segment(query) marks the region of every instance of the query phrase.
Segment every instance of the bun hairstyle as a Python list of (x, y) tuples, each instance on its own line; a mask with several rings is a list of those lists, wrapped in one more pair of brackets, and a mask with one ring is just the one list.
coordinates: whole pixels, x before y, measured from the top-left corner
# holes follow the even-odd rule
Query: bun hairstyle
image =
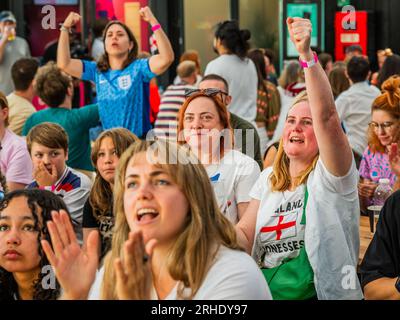
[(240, 30), (239, 26), (237, 21), (228, 21), (230, 20), (219, 23), (217, 26), (215, 34), (215, 38), (219, 39), (224, 47), (231, 53), (236, 55), (242, 59), (246, 58), (250, 46), (249, 42), (251, 35), (250, 31), (246, 29)]
[[(396, 75), (386, 80), (382, 85), (382, 94), (377, 98), (375, 100), (372, 106), (372, 112), (379, 110), (386, 112), (400, 123), (400, 76)], [(373, 129), (369, 128), (368, 131), (368, 144), (372, 152), (378, 152), (385, 153), (385, 148), (380, 142), (376, 134)], [(398, 141), (400, 137), (400, 130), (398, 128), (394, 135), (394, 141)]]

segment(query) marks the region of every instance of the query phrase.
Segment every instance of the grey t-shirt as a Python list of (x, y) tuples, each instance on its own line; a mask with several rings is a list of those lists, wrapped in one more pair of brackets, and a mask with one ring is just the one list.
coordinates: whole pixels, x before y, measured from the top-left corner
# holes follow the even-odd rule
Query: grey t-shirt
[(16, 39), (7, 43), (4, 52), (3, 58), (0, 64), (0, 91), (7, 96), (14, 91), (14, 86), (12, 81), (11, 72), (12, 65), (18, 60), (22, 58), (27, 58), (31, 57), (29, 46), (26, 40), (20, 37), (16, 37)]

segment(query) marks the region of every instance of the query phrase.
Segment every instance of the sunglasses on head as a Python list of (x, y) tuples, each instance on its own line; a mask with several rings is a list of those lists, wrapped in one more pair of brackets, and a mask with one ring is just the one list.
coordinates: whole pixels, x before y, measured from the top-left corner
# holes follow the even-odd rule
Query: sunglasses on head
[(224, 98), (228, 96), (228, 93), (216, 88), (209, 88), (207, 89), (186, 89), (185, 92), (185, 97), (188, 98), (194, 95), (194, 94), (201, 93), (207, 96), (212, 97), (217, 97), (223, 102), (224, 102)]

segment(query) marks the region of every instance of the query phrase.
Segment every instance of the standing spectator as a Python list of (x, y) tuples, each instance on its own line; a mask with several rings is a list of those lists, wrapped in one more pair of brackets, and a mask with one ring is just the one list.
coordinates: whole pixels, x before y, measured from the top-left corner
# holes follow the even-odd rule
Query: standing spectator
[(322, 53), (320, 54), (319, 54), (318, 58), (322, 66), (328, 77), (333, 68), (333, 60), (332, 56), (328, 53)]
[(259, 49), (254, 49), (249, 52), (249, 57), (254, 63), (257, 69), (258, 81), (257, 113), (256, 122), (258, 132), (261, 142), (261, 154), (264, 154), (267, 148), (269, 140), (273, 137), (278, 122), (281, 109), (280, 99), (280, 95), (275, 85), (267, 80), (265, 61), (265, 57), (263, 51)]
[(64, 129), (59, 125), (52, 123), (43, 123), (32, 128), (27, 136), (27, 146), (31, 157), (34, 170), (33, 177), (34, 181), (26, 188), (31, 189), (45, 189), (51, 191), (59, 196), (63, 198), (71, 217), (76, 235), (81, 244), (83, 239), (82, 232), (82, 225), (83, 207), (89, 195), (91, 187), (91, 182), (87, 176), (66, 166), (66, 161), (68, 158), (68, 137)]
[(20, 37), (16, 36), (16, 20), (13, 14), (9, 11), (2, 11), (0, 14), (0, 92), (2, 92), (6, 95), (9, 95), (14, 89), (11, 77), (10, 77), (12, 65), (21, 58), (30, 57), (30, 50), (27, 41)]
[(383, 50), (378, 50), (377, 54), (378, 66), (378, 71), (374, 73), (371, 77), (371, 84), (374, 85), (378, 86), (378, 77), (380, 72), (387, 57), (389, 57), (393, 55), (393, 53), (391, 49), (389, 48), (387, 48)]
[[(32, 180), (32, 166), (28, 151), (27, 151), (25, 139), (14, 134), (11, 130), (7, 128), (8, 124), (8, 116), (9, 110), (6, 97), (0, 92), (0, 142), (1, 140), (0, 149), (0, 168), (1, 172), (5, 177), (8, 190), (11, 191), (25, 188)], [(4, 185), (3, 190), (4, 192)]]
[(204, 75), (212, 74), (216, 74), (222, 77), (228, 82), (229, 88), (229, 95), (232, 96), (232, 103), (230, 106), (230, 112), (237, 115), (255, 125), (257, 110), (257, 72), (254, 64), (247, 56), (248, 51), (250, 46), (248, 41), (251, 37), (250, 31), (246, 30), (240, 30), (236, 21), (226, 21), (219, 24), (215, 33), (214, 44), (214, 48), (219, 55), (219, 57), (208, 64)]
[(9, 105), (9, 129), (18, 135), (22, 135), (22, 130), (26, 121), (36, 110), (33, 105), (32, 102), (36, 94), (34, 88), (33, 81), (39, 66), (38, 60), (27, 58), (23, 58), (15, 62), (13, 66), (12, 65), (11, 73), (15, 89), (14, 92), (7, 96), (7, 98)]
[(178, 116), (179, 110), (185, 101), (185, 90), (195, 89), (194, 86), (197, 80), (196, 64), (191, 61), (184, 61), (179, 64), (177, 68), (177, 73), (181, 82), (167, 87), (161, 98), (160, 110), (155, 125), (155, 132), (156, 136), (174, 140), (177, 138)]
[(362, 57), (363, 55), (363, 51), (361, 46), (359, 45), (349, 45), (345, 50), (345, 61), (346, 63), (352, 58), (355, 56), (358, 57)]
[(73, 90), (73, 85), (71, 77), (64, 73), (56, 66), (54, 62), (49, 62), (47, 65), (40, 68), (35, 79), (35, 88), (38, 95), (50, 108), (36, 112), (29, 117), (25, 124), (23, 131), (23, 135), (27, 135), (31, 128), (43, 122), (50, 122), (57, 123), (65, 129), (69, 137), (69, 152), (68, 165), (73, 168), (91, 177), (93, 169), (90, 159), (91, 148), (89, 134), (89, 129), (96, 126), (99, 122), (98, 105), (90, 105), (78, 109), (72, 108)]
[(371, 86), (368, 82), (370, 71), (370, 66), (368, 61), (362, 57), (354, 57), (347, 63), (347, 75), (351, 83), (351, 87), (337, 98), (336, 103), (337, 110), (339, 117), (343, 124), (351, 147), (355, 157), (357, 167), (358, 169), (363, 153), (367, 146), (367, 134), (368, 128), (371, 118), (371, 108), (374, 101), (381, 93), (375, 86)]
[(213, 89), (217, 89), (222, 92), (223, 102), (227, 107), (229, 115), (229, 121), (234, 133), (234, 149), (239, 151), (248, 156), (256, 161), (262, 171), (262, 164), (260, 148), (260, 140), (256, 128), (249, 122), (230, 112), (229, 111), (229, 107), (233, 98), (228, 94), (229, 88), (227, 81), (218, 75), (210, 74), (203, 78), (199, 85), (199, 90)]
[(266, 79), (271, 82), (276, 86), (278, 86), (277, 75), (277, 71), (276, 73), (274, 62), (275, 64), (275, 54), (273, 50), (268, 48), (267, 48), (263, 50), (264, 52), (266, 69), (267, 77)]
[(104, 33), (105, 53), (98, 63), (91, 61), (71, 59), (69, 48), (69, 29), (78, 23), (81, 18), (79, 14), (71, 12), (61, 27), (57, 59), (57, 64), (62, 70), (75, 77), (85, 80), (95, 82), (101, 122), (105, 130), (117, 127), (127, 128), (139, 137), (144, 137), (151, 127), (148, 106), (144, 102), (145, 97), (144, 90), (144, 83), (148, 83), (151, 79), (167, 70), (174, 60), (174, 53), (167, 37), (149, 7), (140, 9), (140, 14), (143, 19), (151, 24), (158, 44), (159, 54), (153, 56), (149, 59), (137, 59), (138, 53), (138, 43), (130, 29), (124, 24), (118, 21), (113, 21), (108, 24)]
[[(196, 67), (196, 80), (195, 87), (198, 87), (199, 84), (202, 79), (201, 68), (199, 53), (195, 50), (187, 50), (181, 55), (180, 59), (180, 63), (184, 62), (185, 61), (191, 61), (195, 63)], [(178, 84), (182, 82), (181, 81), (179, 74), (178, 74), (174, 80), (174, 84)]]

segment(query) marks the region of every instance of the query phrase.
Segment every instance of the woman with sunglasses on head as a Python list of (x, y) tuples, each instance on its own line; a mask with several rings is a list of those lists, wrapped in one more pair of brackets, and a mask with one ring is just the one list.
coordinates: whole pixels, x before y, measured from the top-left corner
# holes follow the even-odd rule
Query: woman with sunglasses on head
[(180, 110), (178, 118), (178, 135), (179, 143), (187, 145), (205, 167), (210, 178), (221, 210), (234, 225), (241, 219), (248, 206), (250, 199), (248, 192), (259, 177), (260, 171), (258, 164), (251, 158), (240, 152), (233, 149), (233, 131), (230, 124), (228, 111), (224, 102), (227, 97), (225, 92), (212, 88), (201, 90), (192, 90), (184, 104)]
[(51, 272), (50, 265), (39, 242), (45, 239), (50, 242), (50, 237), (46, 222), (52, 220), (51, 211), (67, 210), (66, 206), (60, 197), (49, 191), (36, 189), (8, 192), (0, 203), (0, 301), (11, 300), (56, 300), (60, 294), (60, 288)]
[[(54, 221), (49, 224), (50, 234), (54, 245), (52, 249), (47, 241), (42, 243), (64, 292), (63, 299), (70, 299), (145, 300), (180, 300), (184, 299), (207, 300), (266, 300), (271, 298), (268, 287), (254, 261), (238, 247), (234, 228), (220, 212), (216, 201), (212, 194), (212, 188), (208, 177), (203, 167), (188, 150), (174, 143), (161, 140), (154, 142), (137, 142), (124, 153), (120, 160), (115, 181), (115, 217), (116, 221), (111, 251), (106, 257), (104, 267), (95, 275), (98, 263), (96, 246), (98, 239), (96, 230), (89, 237), (87, 251), (80, 250), (67, 215), (63, 213), (55, 215)], [(76, 281), (76, 274), (80, 275), (81, 282)]]
[[(331, 299), (363, 299), (356, 273), (359, 249), (359, 206), (357, 192), (358, 174), (351, 148), (340, 124), (329, 82), (325, 72), (319, 63), (317, 54), (310, 49), (312, 26), (310, 20), (301, 18), (288, 18), (287, 22), (290, 36), (300, 56), (300, 61), (305, 73), (306, 91), (298, 95), (288, 113), (278, 151), (273, 167), (263, 171), (258, 181), (250, 192), (252, 199), (247, 211), (236, 227), (239, 241), (252, 255), (262, 270), (271, 290), (274, 299), (286, 300)], [(350, 270), (354, 276), (351, 288), (343, 285), (343, 270)]]
[(373, 203), (372, 199), (380, 179), (389, 179), (392, 189), (397, 181), (397, 172), (393, 170), (394, 167), (391, 162), (390, 153), (392, 144), (399, 142), (400, 138), (400, 76), (393, 76), (383, 83), (382, 88), (382, 93), (374, 102), (372, 106), (372, 120), (369, 126), (368, 133), (368, 146), (363, 155), (360, 165), (359, 173), (361, 178), (358, 187), (362, 212), (367, 213), (366, 208)]
[(139, 137), (143, 137), (151, 129), (150, 122), (150, 108), (144, 100), (144, 84), (149, 83), (152, 78), (165, 72), (174, 60), (174, 53), (167, 37), (149, 7), (140, 9), (140, 16), (147, 22), (151, 24), (158, 46), (159, 54), (153, 56), (149, 59), (138, 59), (138, 43), (131, 30), (124, 24), (118, 21), (112, 21), (106, 26), (103, 36), (105, 47), (105, 53), (98, 63), (84, 60), (71, 59), (69, 47), (69, 31), (81, 18), (78, 13), (71, 12), (61, 27), (57, 56), (57, 66), (74, 77), (89, 81), (95, 82), (96, 87), (100, 118), (104, 129), (109, 129), (117, 127), (122, 127), (130, 130)]

